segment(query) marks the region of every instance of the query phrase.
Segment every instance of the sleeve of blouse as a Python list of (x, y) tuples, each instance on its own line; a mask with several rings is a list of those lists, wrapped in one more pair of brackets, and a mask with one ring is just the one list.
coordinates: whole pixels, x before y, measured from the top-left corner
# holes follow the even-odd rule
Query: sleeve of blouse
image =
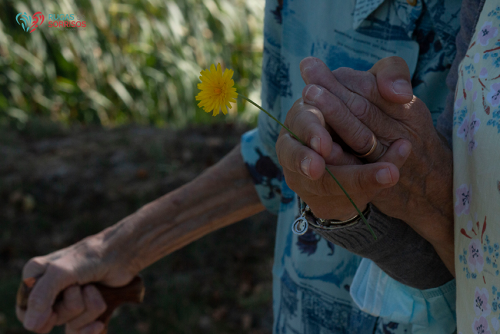
[(241, 153), (244, 161), (251, 175), (257, 192), (263, 205), (272, 213), (278, 214), (281, 197), (281, 182), (283, 178), (282, 170), (280, 165), (274, 162), (270, 155), (267, 148), (263, 144), (259, 135), (259, 128), (256, 128), (242, 135), (241, 140)]

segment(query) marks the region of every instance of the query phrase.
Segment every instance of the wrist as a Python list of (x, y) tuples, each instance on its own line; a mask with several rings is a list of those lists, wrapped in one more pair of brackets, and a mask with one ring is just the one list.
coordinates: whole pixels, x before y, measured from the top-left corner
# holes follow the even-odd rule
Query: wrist
[(146, 267), (143, 264), (144, 259), (139, 254), (141, 236), (137, 234), (137, 228), (144, 224), (135, 212), (123, 219), (116, 224), (104, 230), (96, 236), (101, 244), (102, 254), (102, 263), (112, 272), (116, 271), (129, 273), (133, 276), (137, 275), (140, 271)]
[[(358, 211), (349, 202), (350, 208), (346, 210), (342, 210), (336, 209), (332, 213), (330, 207), (326, 210), (318, 207), (319, 206), (311, 206), (307, 200), (304, 200), (309, 206), (313, 215), (317, 218), (326, 220), (330, 220), (345, 221), (350, 219), (359, 215)], [(368, 208), (368, 204), (363, 205), (357, 205), (360, 212), (364, 212)], [(314, 205), (314, 200), (310, 200)]]

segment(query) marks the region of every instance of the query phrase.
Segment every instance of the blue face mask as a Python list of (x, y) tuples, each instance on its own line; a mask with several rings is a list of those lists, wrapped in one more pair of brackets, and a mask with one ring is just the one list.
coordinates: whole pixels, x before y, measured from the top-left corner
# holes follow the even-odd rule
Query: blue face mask
[(455, 279), (440, 287), (426, 290), (419, 290), (400, 283), (390, 277), (371, 261), (363, 258), (355, 276), (350, 291), (352, 297), (361, 310), (375, 316), (379, 316), (390, 321), (412, 325), (412, 334), (452, 334), (456, 329), (456, 288)]

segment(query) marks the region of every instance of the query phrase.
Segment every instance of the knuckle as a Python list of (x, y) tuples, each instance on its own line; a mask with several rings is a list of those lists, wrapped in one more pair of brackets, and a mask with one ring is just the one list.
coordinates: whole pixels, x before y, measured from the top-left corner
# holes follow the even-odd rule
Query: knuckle
[(56, 281), (61, 282), (65, 281), (72, 276), (69, 270), (62, 265), (62, 264), (55, 262), (51, 262), (47, 267), (46, 273), (55, 279)]
[(351, 97), (349, 98), (347, 106), (352, 113), (361, 121), (365, 124), (370, 121), (371, 117), (372, 105), (369, 101), (362, 97), (354, 93), (351, 93)]
[(339, 67), (333, 71), (336, 77), (338, 74), (341, 77), (346, 77), (350, 75), (354, 70), (348, 67)]
[(359, 125), (354, 128), (353, 133), (353, 138), (358, 138), (356, 145), (353, 149), (359, 153), (363, 154), (368, 152), (372, 147), (373, 142), (373, 137), (365, 127), (361, 125)]
[(343, 104), (339, 100), (336, 96), (333, 96), (326, 107), (321, 110), (326, 121), (330, 124), (345, 124), (348, 119), (348, 110), (346, 110)]
[(44, 272), (45, 270), (45, 264), (44, 257), (40, 256), (31, 259), (26, 263), (23, 269), (23, 278), (26, 278), (36, 276), (36, 275)]

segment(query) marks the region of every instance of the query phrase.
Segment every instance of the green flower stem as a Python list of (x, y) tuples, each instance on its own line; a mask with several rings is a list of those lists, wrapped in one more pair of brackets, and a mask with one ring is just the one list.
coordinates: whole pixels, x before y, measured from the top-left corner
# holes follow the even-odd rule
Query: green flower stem
[[(328, 172), (344, 193), (356, 210), (367, 227), (376, 241), (377, 237), (363, 214), (356, 205), (353, 201), (349, 195), (329, 169), (325, 165), (325, 170)], [(297, 140), (303, 145), (307, 146), (305, 142), (304, 142), (299, 138), (287, 127), (267, 111), (254, 102), (250, 99), (240, 94), (237, 94), (241, 97), (252, 104), (259, 109), (266, 113), (270, 117), (284, 128)]]

